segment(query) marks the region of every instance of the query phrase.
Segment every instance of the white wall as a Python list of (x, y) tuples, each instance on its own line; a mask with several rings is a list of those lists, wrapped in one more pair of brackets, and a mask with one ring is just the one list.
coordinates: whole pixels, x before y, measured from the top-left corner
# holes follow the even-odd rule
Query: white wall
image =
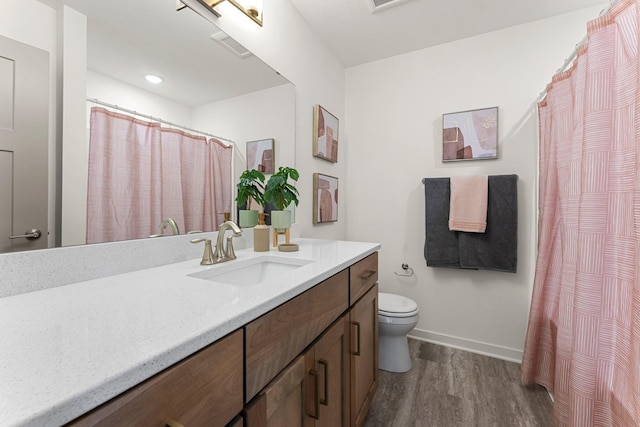
[[(72, 9), (63, 5), (59, 18), (60, 52), (58, 78), (61, 83), (62, 92), (59, 101), (60, 108), (58, 114), (62, 114), (62, 130), (60, 144), (62, 156), (62, 166), (59, 176), (61, 183), (58, 187), (60, 191), (60, 242), (64, 247), (86, 243), (86, 222), (87, 166), (88, 147), (84, 122), (86, 106), (87, 62), (87, 17)], [(81, 202), (77, 203), (78, 198)]]
[[(586, 33), (586, 22), (597, 16), (601, 8), (590, 8), (572, 13), (471, 38), (351, 68), (346, 71), (346, 122), (348, 181), (346, 196), (349, 201), (347, 217), (347, 237), (351, 240), (380, 241), (380, 290), (409, 296), (417, 302), (421, 311), (415, 336), (517, 360), (521, 359), (527, 323), (535, 264), (536, 228), (537, 138), (536, 99), (564, 60)], [(486, 174), (519, 174), (518, 193), (519, 202), (518, 269), (517, 274), (485, 271), (467, 271), (427, 267), (423, 256), (424, 234), (424, 190), (422, 177)], [(442, 163), (441, 114), (499, 105), (499, 159), (448, 163)], [(412, 278), (398, 278), (393, 271), (400, 272), (403, 261), (415, 270)]]
[[(346, 188), (347, 147), (349, 143), (344, 134), (345, 102), (345, 74), (343, 66), (313, 32), (290, 2), (281, 0), (264, 0), (264, 26), (260, 27), (245, 17), (232, 7), (224, 9), (222, 18), (211, 20), (218, 26), (293, 83), (296, 88), (295, 166), (301, 174), (297, 187), (300, 193), (300, 204), (296, 211), (296, 224), (302, 237), (345, 239), (347, 222), (346, 214), (347, 204), (346, 196), (341, 199), (337, 222), (312, 225), (313, 187), (313, 173), (318, 172), (340, 178), (340, 191), (344, 192)], [(332, 163), (312, 157), (313, 107), (316, 103), (321, 105), (340, 119), (338, 163)], [(375, 235), (369, 240), (376, 240)]]

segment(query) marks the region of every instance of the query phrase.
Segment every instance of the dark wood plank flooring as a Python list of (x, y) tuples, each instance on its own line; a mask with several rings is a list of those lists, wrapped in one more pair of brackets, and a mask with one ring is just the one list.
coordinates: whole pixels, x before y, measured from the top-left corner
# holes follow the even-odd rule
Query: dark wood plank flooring
[(471, 427), (499, 427), (552, 427), (552, 403), (545, 389), (540, 386), (523, 386), (519, 379), (519, 364), (447, 347), (409, 339), (409, 343), (413, 364), (412, 370), (402, 374), (380, 371), (380, 384), (364, 427)]

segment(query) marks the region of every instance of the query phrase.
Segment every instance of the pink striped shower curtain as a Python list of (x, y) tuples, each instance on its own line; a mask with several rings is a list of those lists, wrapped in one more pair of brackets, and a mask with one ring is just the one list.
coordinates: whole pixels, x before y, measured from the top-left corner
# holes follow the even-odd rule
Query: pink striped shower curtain
[(231, 162), (232, 148), (224, 146), (220, 141), (190, 134), (179, 130), (163, 128), (157, 123), (149, 122), (94, 106), (91, 111), (87, 213), (87, 244), (141, 238), (160, 233), (159, 224), (167, 217), (175, 220), (181, 233), (194, 230), (216, 231), (223, 218), (222, 212), (231, 212)]
[(555, 76), (547, 89), (547, 97), (538, 105), (540, 134), (540, 177), (538, 254), (532, 302), (521, 373), (523, 382), (542, 384), (554, 393), (554, 426), (639, 426), (640, 421), (640, 96), (638, 50), (638, 0), (621, 0), (606, 13), (588, 24), (588, 41), (580, 50), (571, 69)]

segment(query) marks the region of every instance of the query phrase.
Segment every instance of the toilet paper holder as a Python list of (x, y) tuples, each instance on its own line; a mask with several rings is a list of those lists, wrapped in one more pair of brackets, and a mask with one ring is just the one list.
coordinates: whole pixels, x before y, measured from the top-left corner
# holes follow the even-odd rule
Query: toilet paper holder
[(401, 268), (402, 268), (404, 272), (400, 273), (394, 271), (394, 274), (401, 277), (409, 277), (413, 276), (414, 272), (412, 268), (407, 265), (409, 264), (403, 263), (402, 262)]

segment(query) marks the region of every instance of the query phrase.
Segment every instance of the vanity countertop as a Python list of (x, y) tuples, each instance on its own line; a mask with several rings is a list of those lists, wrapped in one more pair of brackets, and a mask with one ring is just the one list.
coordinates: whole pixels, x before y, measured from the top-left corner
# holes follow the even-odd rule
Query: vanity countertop
[[(255, 252), (251, 249), (236, 250), (237, 260), (210, 267), (200, 266), (198, 259), (7, 297), (0, 299), (0, 411), (3, 426), (58, 426), (76, 418), (276, 307), (379, 249), (379, 244), (371, 243), (309, 239), (295, 239), (301, 249), (296, 252)], [(250, 286), (235, 286), (216, 283), (187, 276), (193, 273), (265, 255), (305, 259), (314, 261), (283, 275), (282, 280)]]

